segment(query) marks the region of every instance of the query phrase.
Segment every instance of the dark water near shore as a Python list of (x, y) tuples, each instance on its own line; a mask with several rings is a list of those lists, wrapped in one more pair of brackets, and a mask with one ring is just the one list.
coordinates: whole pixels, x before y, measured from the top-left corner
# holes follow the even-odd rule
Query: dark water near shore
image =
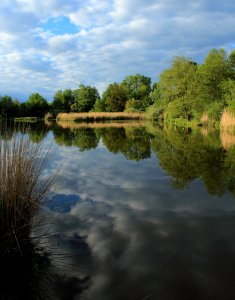
[(58, 278), (51, 286), (49, 280), (45, 285), (47, 290), (54, 289), (56, 292), (45, 294), (44, 299), (49, 299), (52, 293), (54, 299), (120, 300), (118, 299), (147, 300), (234, 299), (235, 288), (235, 138), (231, 132), (220, 133), (216, 131), (160, 128), (151, 124), (127, 124), (123, 127), (119, 124), (111, 124), (107, 127), (91, 125), (85, 127), (81, 125), (29, 124), (28, 133), (33, 143), (43, 141), (46, 148), (53, 140), (45, 175), (55, 172), (62, 166), (62, 170), (57, 177), (57, 190), (44, 204), (44, 223), (37, 233), (41, 237), (38, 242), (46, 252), (48, 263)]

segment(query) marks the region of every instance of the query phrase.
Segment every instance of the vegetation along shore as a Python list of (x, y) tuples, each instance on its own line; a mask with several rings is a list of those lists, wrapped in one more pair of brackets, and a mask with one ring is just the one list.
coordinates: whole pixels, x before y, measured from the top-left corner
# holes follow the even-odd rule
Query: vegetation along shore
[[(186, 57), (180, 56), (174, 58), (170, 67), (162, 72), (158, 82), (151, 83), (151, 78), (140, 74), (126, 76), (120, 84), (116, 82), (109, 84), (101, 96), (96, 88), (82, 84), (76, 89), (58, 90), (54, 95), (53, 101), (49, 102), (38, 93), (34, 93), (24, 102), (20, 103), (17, 99), (13, 99), (8, 95), (0, 97), (0, 112), (1, 118), (13, 118), (32, 117), (43, 118), (48, 111), (55, 117), (60, 120), (64, 119), (77, 119), (74, 114), (79, 113), (89, 113), (90, 115), (79, 115), (79, 118), (86, 119), (96, 119), (98, 115), (91, 115), (91, 113), (104, 113), (99, 118), (106, 120), (110, 118), (118, 119), (135, 118), (134, 116), (145, 113), (145, 118), (167, 122), (172, 122), (172, 120), (178, 124), (185, 124), (185, 121), (197, 124), (214, 124), (221, 120), (223, 114), (223, 126), (225, 126), (225, 115), (229, 113), (232, 118), (235, 113), (235, 50), (228, 54), (224, 49), (212, 49), (205, 58), (204, 62), (200, 64)], [(122, 115), (117, 115), (113, 113), (123, 113)], [(223, 112), (227, 112), (224, 116)]]

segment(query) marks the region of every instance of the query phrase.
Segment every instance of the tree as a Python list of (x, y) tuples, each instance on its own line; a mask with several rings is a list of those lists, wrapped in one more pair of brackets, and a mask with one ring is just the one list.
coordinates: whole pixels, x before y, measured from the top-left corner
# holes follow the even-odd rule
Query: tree
[(155, 96), (156, 106), (157, 102), (163, 110), (167, 109), (167, 116), (172, 117), (176, 117), (180, 115), (189, 120), (192, 117), (195, 110), (201, 110), (200, 106), (201, 104), (200, 99), (197, 98), (197, 64), (191, 60), (184, 57), (176, 57), (173, 62), (171, 68), (166, 70), (161, 74), (159, 84), (158, 84)]
[(235, 67), (235, 50), (234, 50), (230, 53), (229, 57), (229, 61), (234, 71)]
[(96, 101), (96, 100), (100, 98), (99, 94), (96, 88), (95, 87), (87, 86), (80, 84), (79, 87), (79, 89), (73, 91), (74, 95), (74, 104), (72, 104), (71, 109), (76, 112), (86, 112), (90, 111), (93, 107)]
[(200, 96), (209, 104), (214, 101), (221, 101), (223, 98), (223, 88), (222, 86), (224, 81), (228, 80), (229, 78), (233, 79), (235, 74), (230, 60), (228, 57), (226, 52), (222, 49), (216, 50), (218, 49), (212, 49), (207, 56), (205, 60), (203, 65), (200, 66), (199, 71), (200, 78), (198, 83), (201, 89), (200, 92)]
[(104, 93), (102, 99), (104, 102), (106, 107), (106, 111), (113, 112), (122, 112), (125, 108), (126, 101), (128, 100), (128, 93), (125, 87), (117, 83), (112, 83), (114, 84), (110, 84)]
[(74, 95), (72, 90), (71, 89), (67, 89), (63, 91), (61, 90), (59, 90), (55, 93), (53, 102), (52, 103), (52, 108), (55, 112), (56, 114), (60, 112), (70, 112), (71, 108), (71, 104), (72, 106), (74, 102)]
[(18, 100), (13, 100), (10, 96), (4, 95), (6, 96), (0, 97), (0, 115), (3, 117), (16, 117), (20, 114), (19, 113), (20, 104)]
[(104, 101), (102, 100), (104, 99), (96, 99), (96, 101), (92, 110), (94, 112), (105, 112), (106, 110), (106, 106)]
[(129, 109), (131, 105), (131, 103), (133, 103), (135, 107), (132, 108), (134, 108), (138, 107), (138, 110), (145, 110), (148, 106), (152, 104), (151, 97), (150, 98), (151, 88), (151, 78), (138, 74), (134, 75), (127, 76), (122, 82), (122, 85), (127, 89), (128, 93), (128, 100), (134, 100), (139, 101), (139, 105), (138, 105), (134, 102), (129, 103)]
[(43, 117), (48, 110), (49, 109), (49, 105), (46, 99), (42, 97), (39, 93), (33, 93), (28, 99), (25, 103), (26, 110), (26, 114), (29, 116)]

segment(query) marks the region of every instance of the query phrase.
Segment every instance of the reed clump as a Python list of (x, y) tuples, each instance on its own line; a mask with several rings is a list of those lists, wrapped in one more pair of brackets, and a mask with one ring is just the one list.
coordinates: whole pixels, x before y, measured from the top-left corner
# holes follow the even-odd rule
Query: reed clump
[(87, 113), (59, 113), (57, 116), (56, 120), (59, 121), (81, 121), (79, 120), (86, 121), (95, 121), (116, 120), (134, 120), (145, 119), (145, 113), (137, 113), (117, 112), (89, 112)]
[(227, 127), (231, 127), (235, 126), (235, 114), (230, 111), (227, 109), (225, 109), (222, 114), (220, 122), (220, 126), (223, 128)]
[(40, 207), (42, 201), (48, 194), (51, 190), (53, 181), (52, 177), (43, 181), (43, 172), (48, 151), (43, 154), (42, 149), (42, 144), (32, 144), (27, 136), (20, 136), (15, 135), (12, 139), (8, 139), (0, 138), (0, 246), (0, 255), (13, 254), (22, 254), (23, 245), (29, 241), (31, 230), (34, 225), (35, 217)]

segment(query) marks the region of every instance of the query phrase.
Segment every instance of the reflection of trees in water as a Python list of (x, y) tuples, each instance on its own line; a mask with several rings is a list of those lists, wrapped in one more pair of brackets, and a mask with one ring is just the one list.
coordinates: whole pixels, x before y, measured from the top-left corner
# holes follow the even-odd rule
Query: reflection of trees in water
[(16, 122), (9, 120), (11, 121), (8, 121), (0, 122), (0, 134), (1, 138), (10, 140), (13, 136), (15, 134), (19, 133), (24, 134), (28, 134), (29, 136), (29, 140), (34, 143), (39, 143), (46, 138), (48, 132), (48, 128), (46, 127), (45, 126), (44, 122), (37, 122), (33, 123), (25, 122)]
[(107, 128), (103, 130), (102, 140), (107, 149), (111, 152), (115, 153), (115, 154), (119, 152), (123, 154), (128, 159), (137, 161), (142, 159), (149, 158), (151, 153), (150, 148), (150, 137), (144, 128), (136, 127), (138, 128), (131, 128), (125, 127), (127, 128)]
[(53, 128), (55, 141), (60, 145), (72, 146), (76, 146), (82, 151), (86, 150), (95, 149), (101, 139), (106, 148), (111, 152), (115, 154), (122, 153), (128, 159), (137, 161), (143, 159), (150, 157), (150, 136), (143, 127), (117, 127), (95, 128), (83, 127), (75, 129), (73, 128), (71, 129), (67, 128), (63, 129), (58, 127)]
[[(99, 128), (86, 127), (76, 128), (62, 128), (54, 124), (49, 128), (53, 131), (55, 140), (58, 145), (78, 147), (80, 151), (94, 149), (98, 146), (100, 139), (107, 149), (114, 154), (121, 153), (128, 159), (137, 161), (151, 157), (151, 147), (157, 155), (161, 166), (173, 179), (173, 185), (177, 188), (183, 188), (190, 184), (194, 179), (199, 178), (204, 182), (205, 186), (210, 194), (219, 195), (224, 194), (226, 188), (233, 193), (235, 193), (235, 155), (233, 143), (234, 137), (230, 131), (228, 140), (228, 134), (221, 131), (220, 133), (215, 130), (211, 132), (209, 130), (201, 132), (195, 130), (191, 131), (168, 129), (163, 130), (155, 126), (139, 127), (128, 126), (122, 127), (121, 126), (107, 127), (102, 126)], [(15, 132), (23, 133), (28, 132), (31, 141), (38, 143), (45, 138), (49, 129), (44, 126), (43, 123), (31, 123), (14, 125), (14, 122), (7, 123), (1, 122), (0, 133), (4, 133), (8, 127), (8, 136), (4, 138), (10, 139)]]
[(231, 149), (226, 152), (220, 144), (218, 131), (203, 137), (199, 132), (193, 132), (190, 134), (173, 130), (155, 130), (155, 136), (151, 145), (158, 157), (162, 168), (167, 171), (168, 174), (173, 177), (173, 185), (177, 188), (183, 188), (190, 184), (194, 179), (199, 178), (203, 181), (207, 190), (210, 194), (219, 195), (224, 194), (226, 188), (232, 192), (234, 190), (235, 152)]

